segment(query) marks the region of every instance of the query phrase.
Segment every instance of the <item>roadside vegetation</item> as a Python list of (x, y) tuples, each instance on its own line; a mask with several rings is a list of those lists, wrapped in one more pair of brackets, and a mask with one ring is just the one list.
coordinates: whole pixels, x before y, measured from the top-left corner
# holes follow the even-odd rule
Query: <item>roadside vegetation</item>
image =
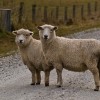
[[(79, 4), (84, 4), (89, 2), (100, 1), (98, 0), (69, 0), (71, 1), (67, 0), (53, 0), (51, 3), (51, 0), (48, 0), (48, 3), (47, 0), (29, 0), (31, 1), (27, 0), (8, 0), (10, 1), (6, 0), (0, 0), (0, 6), (3, 8), (13, 8), (18, 7), (19, 3), (23, 1), (25, 4), (26, 5), (25, 8), (27, 8), (26, 11), (27, 16), (29, 14), (30, 16), (29, 12), (29, 9), (31, 9), (32, 5), (33, 4), (45, 6), (63, 6), (67, 5), (69, 6), (74, 4), (81, 5)], [(100, 26), (100, 15), (96, 16), (95, 15), (94, 13), (94, 15), (95, 17), (88, 19), (88, 17), (86, 20), (82, 20), (74, 21), (74, 23), (70, 25), (65, 25), (62, 23), (50, 23), (55, 25), (58, 26), (57, 35), (62, 36), (66, 36), (70, 34), (74, 34), (73, 33), (81, 31), (92, 28), (99, 28)], [(9, 54), (15, 51), (17, 51), (17, 47), (15, 43), (15, 36), (11, 33), (5, 32), (0, 30), (0, 56), (4, 56)], [(34, 32), (34, 33), (33, 37), (37, 39), (39, 39), (38, 33), (38, 29), (37, 31), (36, 26), (44, 24), (45, 23), (38, 22), (40, 23), (33, 24), (35, 23), (30, 23), (29, 20), (25, 20), (25, 22), (21, 24), (17, 24), (16, 17), (15, 19), (16, 15), (17, 14), (14, 14), (12, 19), (14, 22), (13, 21), (14, 26), (14, 30), (18, 29), (24, 27), (22, 28), (27, 28)], [(26, 18), (30, 18), (31, 17), (29, 16)], [(3, 5), (3, 1), (5, 1), (4, 3)]]

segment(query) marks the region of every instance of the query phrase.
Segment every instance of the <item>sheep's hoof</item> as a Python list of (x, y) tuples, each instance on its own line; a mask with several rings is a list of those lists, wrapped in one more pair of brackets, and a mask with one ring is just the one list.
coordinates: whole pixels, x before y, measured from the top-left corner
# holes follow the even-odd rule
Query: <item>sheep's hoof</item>
[(62, 87), (60, 86), (62, 85), (57, 85), (58, 88)]
[(35, 85), (35, 83), (31, 83), (31, 85)]
[(40, 82), (37, 82), (36, 85), (40, 85)]
[(95, 86), (97, 87), (93, 90), (95, 91), (99, 91), (99, 86)]
[(49, 83), (45, 83), (46, 88), (48, 85), (49, 87)]
[(57, 83), (57, 86), (58, 88), (62, 86), (60, 83)]

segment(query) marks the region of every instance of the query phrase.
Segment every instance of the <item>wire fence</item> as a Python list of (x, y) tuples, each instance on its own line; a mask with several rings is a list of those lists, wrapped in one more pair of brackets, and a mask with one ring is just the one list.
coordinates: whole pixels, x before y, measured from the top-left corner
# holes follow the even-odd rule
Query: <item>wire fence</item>
[(27, 23), (25, 24), (29, 23), (30, 25), (31, 23), (33, 24), (38, 23), (36, 24), (41, 23), (58, 23), (69, 25), (74, 23), (75, 21), (84, 20), (93, 19), (91, 20), (99, 19), (100, 17), (100, 2), (94, 1), (96, 2), (91, 2), (83, 4), (74, 4), (66, 6), (41, 6), (33, 4), (32, 4), (30, 8), (27, 8), (25, 3), (24, 2), (20, 2), (18, 6), (14, 7), (14, 3), (13, 1), (10, 5), (11, 13), (11, 22), (13, 25), (14, 27), (14, 24), (20, 24), (25, 23), (23, 24)]
[(18, 21), (18, 23), (23, 23), (21, 22), (26, 21), (26, 19), (34, 23), (37, 22), (48, 22), (48, 23), (52, 22), (50, 23), (55, 22), (61, 22), (67, 24), (69, 23), (69, 21), (83, 20), (90, 19), (88, 18), (93, 19), (94, 19), (100, 16), (100, 2), (96, 2), (98, 1), (94, 2), (88, 3), (82, 5), (78, 5), (62, 6), (41, 6), (33, 5), (32, 4), (31, 9), (29, 9), (25, 8), (25, 6), (24, 2), (21, 2), (19, 6), (18, 13), (17, 13), (18, 15), (16, 16)]

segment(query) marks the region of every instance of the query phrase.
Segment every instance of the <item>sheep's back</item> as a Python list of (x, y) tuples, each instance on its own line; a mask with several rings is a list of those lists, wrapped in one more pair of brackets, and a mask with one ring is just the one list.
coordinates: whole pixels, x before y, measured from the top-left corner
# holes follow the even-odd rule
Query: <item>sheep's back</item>
[(59, 62), (57, 63), (62, 63), (65, 68), (67, 67), (67, 69), (75, 71), (85, 71), (87, 68), (86, 63), (89, 61), (86, 61), (91, 59), (91, 57), (96, 57), (96, 54), (98, 54), (100, 45), (100, 42), (98, 40), (92, 39), (68, 39), (61, 37), (57, 37), (50, 48), (52, 50), (48, 50), (50, 51), (49, 54), (52, 60), (50, 61), (54, 63), (57, 61)]

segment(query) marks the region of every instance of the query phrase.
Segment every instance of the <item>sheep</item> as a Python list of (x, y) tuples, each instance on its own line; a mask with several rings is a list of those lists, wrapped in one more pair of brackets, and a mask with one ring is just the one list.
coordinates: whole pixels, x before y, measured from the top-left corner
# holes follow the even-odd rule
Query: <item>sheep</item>
[(45, 59), (42, 49), (41, 43), (40, 40), (37, 40), (32, 37), (33, 33), (34, 32), (28, 31), (30, 30), (24, 29), (23, 28), (12, 32), (15, 36), (16, 35), (15, 41), (17, 45), (19, 50), (24, 64), (27, 65), (28, 68), (32, 74), (32, 81), (31, 85), (36, 85), (34, 84), (39, 85), (41, 82), (41, 76), (40, 72), (43, 71), (44, 71), (45, 75), (45, 86), (49, 86), (49, 78), (50, 72), (53, 68), (52, 66), (50, 67), (46, 66)]
[(72, 39), (56, 36), (55, 30), (57, 29), (57, 26), (54, 26), (46, 24), (45, 25), (39, 26), (37, 27), (39, 31), (39, 35), (42, 45), (43, 51), (47, 61), (49, 67), (50, 66), (54, 66), (55, 70), (56, 68), (57, 76), (57, 86), (60, 87), (61, 87), (63, 83), (62, 76), (62, 72), (63, 68), (64, 68), (71, 71), (79, 72), (83, 72), (87, 70), (90, 70), (92, 73), (94, 77), (95, 84), (95, 88), (94, 91), (99, 91), (99, 87), (100, 71), (100, 42), (99, 40), (91, 39)]

